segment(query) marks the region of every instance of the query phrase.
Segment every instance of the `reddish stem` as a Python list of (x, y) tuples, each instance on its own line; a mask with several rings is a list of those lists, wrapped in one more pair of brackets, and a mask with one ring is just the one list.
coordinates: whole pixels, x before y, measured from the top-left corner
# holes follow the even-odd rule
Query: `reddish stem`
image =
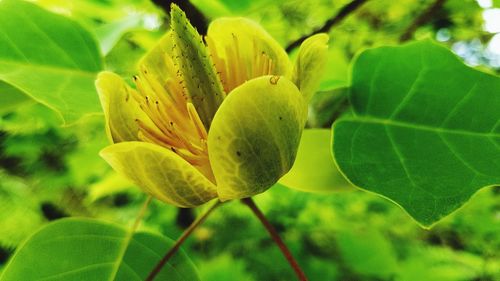
[(157, 275), (162, 269), (165, 265), (175, 254), (180, 248), (180, 247), (184, 242), (192, 233), (197, 227), (203, 223), (213, 210), (217, 208), (221, 204), (220, 200), (213, 205), (202, 215), (198, 218), (189, 226), (165, 255), (158, 263), (148, 276), (145, 281), (153, 281)]
[(253, 198), (245, 198), (240, 201), (249, 207), (269, 233), (271, 237), (279, 248), (290, 265), (296, 274), (299, 281), (307, 281), (307, 277), (302, 270), (281, 238), (276, 230), (268, 220), (252, 199)]

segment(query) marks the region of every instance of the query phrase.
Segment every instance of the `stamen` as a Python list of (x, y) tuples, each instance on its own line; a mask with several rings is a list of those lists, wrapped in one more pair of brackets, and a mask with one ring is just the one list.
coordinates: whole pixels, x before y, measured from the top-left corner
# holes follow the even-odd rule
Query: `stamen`
[(273, 65), (273, 61), (270, 57), (268, 60), (269, 61), (268, 66), (267, 73), (265, 74), (272, 74), (273, 68), (274, 68)]
[(261, 71), (264, 75), (266, 75), (270, 72), (268, 72), (270, 61), (265, 53), (262, 54), (263, 60), (263, 65)]
[(205, 128), (198, 114), (197, 113), (195, 108), (193, 104), (188, 102), (187, 107), (190, 119), (192, 120), (197, 130), (199, 136), (203, 139), (207, 139), (208, 136)]

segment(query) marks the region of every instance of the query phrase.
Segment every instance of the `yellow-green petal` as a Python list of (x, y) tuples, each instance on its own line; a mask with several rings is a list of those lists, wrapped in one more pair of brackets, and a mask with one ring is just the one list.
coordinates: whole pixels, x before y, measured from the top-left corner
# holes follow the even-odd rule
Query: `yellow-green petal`
[(328, 45), (327, 45), (329, 38), (327, 34), (321, 33), (310, 37), (301, 44), (294, 68), (292, 79), (292, 81), (297, 85), (307, 102), (317, 90), (319, 86), (327, 60)]
[(106, 129), (108, 136), (113, 143), (117, 143), (125, 141), (133, 141), (138, 140), (138, 125), (135, 120), (139, 118), (146, 119), (142, 110), (132, 96), (133, 89), (130, 88), (121, 77), (111, 72), (100, 72), (96, 81), (96, 86), (99, 96), (105, 117)]
[(244, 198), (263, 192), (277, 182), (293, 165), (306, 117), (306, 105), (301, 94), (295, 85), (285, 77), (275, 76), (264, 76), (249, 81), (233, 90), (227, 97), (215, 115), (208, 138), (208, 148), (210, 161), (217, 183), (217, 190), (220, 200), (226, 200)]
[(173, 42), (172, 33), (173, 32), (169, 31), (162, 36), (156, 45), (143, 56), (139, 62), (139, 68), (143, 70), (145, 69), (163, 84), (169, 78), (171, 78), (171, 70), (167, 69), (170, 66), (166, 60), (170, 58), (170, 62), (172, 61), (173, 51)]
[(126, 177), (146, 192), (156, 198), (164, 202), (180, 207), (194, 207), (202, 204), (216, 197), (217, 195), (215, 185), (206, 178), (195, 168), (181, 157), (170, 150), (154, 144), (142, 142), (122, 142), (122, 143), (111, 145), (103, 149), (100, 154), (116, 171)]

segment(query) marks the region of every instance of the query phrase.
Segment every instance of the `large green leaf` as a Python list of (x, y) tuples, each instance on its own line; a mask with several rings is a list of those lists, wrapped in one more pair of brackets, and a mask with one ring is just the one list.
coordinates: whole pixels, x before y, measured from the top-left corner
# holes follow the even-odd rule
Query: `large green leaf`
[[(108, 280), (139, 281), (144, 280), (163, 255), (172, 245), (173, 241), (155, 234), (140, 232), (132, 234), (120, 226), (100, 221), (82, 218), (78, 219), (71, 218), (57, 221), (41, 229), (28, 239), (17, 251), (5, 269), (0, 277), (0, 281), (28, 281), (39, 280), (52, 281), (61, 280), (68, 281)], [(157, 280), (199, 280), (198, 276), (193, 264), (182, 250), (172, 258), (157, 277)]]
[(352, 86), (349, 98), (354, 110), (353, 114), (343, 117), (333, 125), (333, 148), (336, 161), (340, 169), (353, 184), (386, 197), (403, 207), (411, 216), (424, 226), (429, 226), (460, 207), (480, 188), (500, 183), (500, 79), (467, 67), (448, 50), (429, 41), (422, 41), (398, 47), (382, 47), (366, 51), (359, 56), (353, 65)]
[(17, 89), (11, 85), (4, 82), (0, 80), (0, 113), (3, 113), (7, 111), (11, 110), (15, 108), (19, 105), (31, 100), (23, 92)]
[(144, 21), (144, 15), (139, 13), (131, 14), (117, 21), (111, 22), (100, 26), (95, 30), (96, 36), (100, 44), (100, 48), (102, 53), (106, 55), (110, 52), (124, 34), (130, 30), (138, 28), (142, 28)]
[(90, 34), (75, 22), (61, 16), (50, 13), (32, 4), (23, 1), (5, 0), (0, 2), (0, 80), (13, 86), (39, 102), (58, 112), (66, 122), (71, 123), (86, 114), (100, 112), (99, 102), (94, 87), (94, 82), (97, 72), (102, 69), (102, 64), (96, 43)]

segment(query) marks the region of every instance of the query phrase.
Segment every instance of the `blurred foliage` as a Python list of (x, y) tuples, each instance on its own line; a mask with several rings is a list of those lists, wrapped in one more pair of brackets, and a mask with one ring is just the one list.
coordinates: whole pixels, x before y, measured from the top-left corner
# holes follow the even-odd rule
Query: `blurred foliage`
[[(496, 187), (483, 189), (465, 206), (429, 230), (422, 229), (396, 205), (373, 194), (358, 191), (320, 195), (303, 193), (277, 186), (255, 199), (286, 241), (311, 280), (500, 280), (500, 189)], [(124, 180), (117, 177), (97, 155), (98, 151), (107, 144), (101, 116), (90, 116), (69, 127), (61, 127), (57, 115), (44, 106), (24, 99), (15, 88), (0, 83), (0, 270), (19, 243), (40, 226), (52, 220), (68, 216), (94, 217), (124, 224), (133, 221), (145, 196)], [(237, 201), (222, 205), (188, 241), (185, 250), (198, 267), (202, 280), (294, 280), (293, 273), (258, 221)], [(374, 0), (368, 2), (331, 30), (328, 77), (324, 77), (321, 90), (310, 107), (309, 127), (329, 127), (340, 111), (346, 110), (341, 87), (348, 85), (349, 62), (361, 50), (374, 46), (398, 43), (399, 36), (410, 26), (418, 15), (434, 1), (425, 0)], [(78, 21), (98, 39), (106, 68), (127, 77), (135, 74), (137, 61), (168, 28), (165, 13), (148, 0), (35, 0), (35, 4)], [(191, 0), (193, 4), (209, 19), (224, 16), (245, 16), (260, 22), (283, 46), (321, 26), (349, 1), (317, 0), (238, 0)], [(415, 38), (433, 37), (458, 53), (468, 63), (491, 72), (500, 71), (500, 66), (492, 63), (499, 58), (487, 52), (487, 45), (495, 34), (484, 31), (483, 10), (474, 0), (448, 0), (427, 23), (416, 30)], [(153, 201), (146, 215), (143, 228), (175, 238), (182, 232), (183, 219), (176, 208)], [(500, 7), (500, 3), (494, 0), (495, 7)]]

